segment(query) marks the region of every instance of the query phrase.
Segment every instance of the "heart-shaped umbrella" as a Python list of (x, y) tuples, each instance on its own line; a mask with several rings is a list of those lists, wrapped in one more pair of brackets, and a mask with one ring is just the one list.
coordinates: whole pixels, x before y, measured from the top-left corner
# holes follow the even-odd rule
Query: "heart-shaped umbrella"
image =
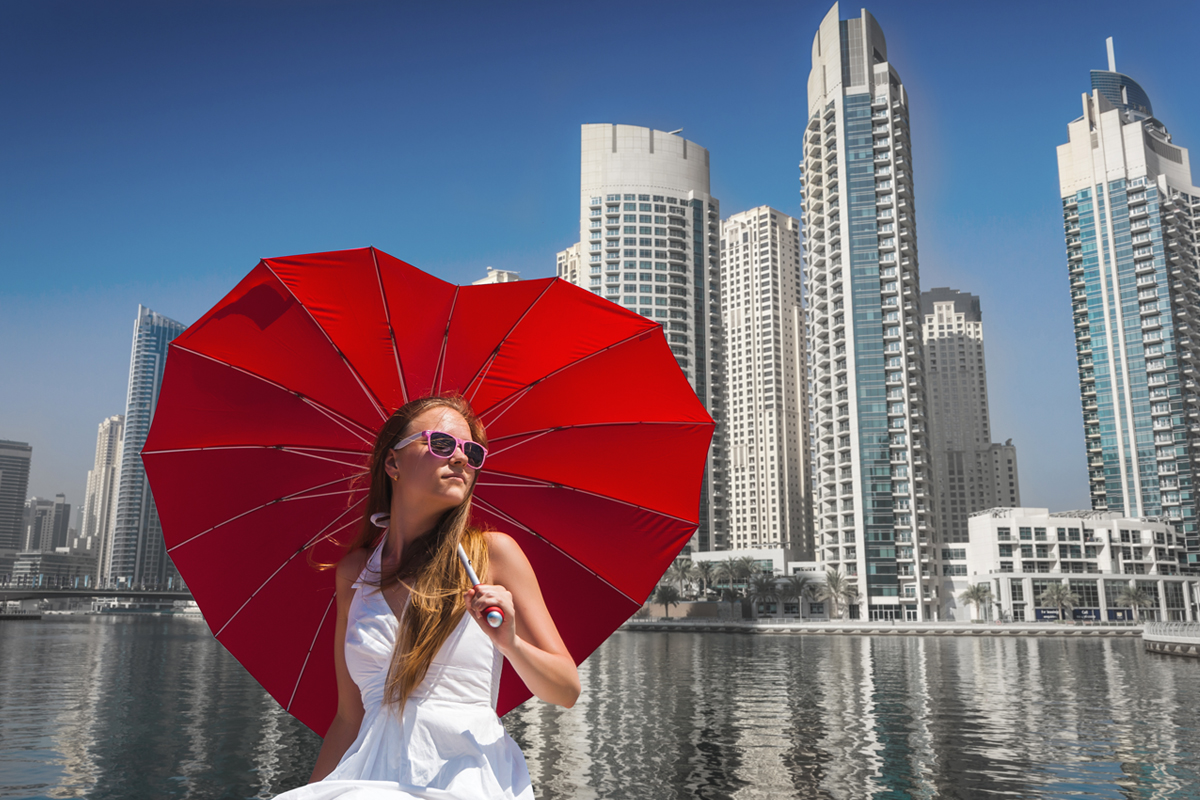
[[(172, 343), (153, 423), (142, 453), (170, 555), (217, 638), (288, 711), (323, 736), (337, 708), (332, 648), (336, 608), (333, 571), (319, 566), (337, 561), (362, 520), (366, 463), (376, 432), (395, 409), (416, 396), (457, 392), (466, 397), (489, 430), (489, 459), (477, 479), (473, 512), (478, 523), (508, 533), (520, 544), (537, 573), (549, 610), (577, 664), (638, 608), (697, 527), (700, 486), (713, 423), (679, 368), (659, 325), (557, 278), (457, 288), (373, 248), (264, 260), (227, 296)], [(530, 696), (522, 681), (506, 663), (497, 711), (503, 714)]]

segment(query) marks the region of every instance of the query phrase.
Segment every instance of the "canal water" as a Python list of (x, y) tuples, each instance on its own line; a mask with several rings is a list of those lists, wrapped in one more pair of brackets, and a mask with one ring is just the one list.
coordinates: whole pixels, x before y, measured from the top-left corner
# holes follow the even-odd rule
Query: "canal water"
[[(1138, 639), (781, 636), (617, 632), (581, 669), (583, 695), (574, 709), (563, 710), (533, 701), (505, 717), (507, 728), (523, 747), (540, 800), (576, 798), (1200, 798), (1200, 661), (1145, 654)], [(0, 621), (0, 798), (267, 798), (306, 781), (321, 740), (280, 710), (196, 619), (157, 617), (48, 617), (39, 622)]]

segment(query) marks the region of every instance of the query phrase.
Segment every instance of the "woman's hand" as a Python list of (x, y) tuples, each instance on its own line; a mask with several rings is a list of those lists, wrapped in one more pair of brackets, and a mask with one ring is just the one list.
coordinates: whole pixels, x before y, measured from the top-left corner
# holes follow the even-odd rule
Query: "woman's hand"
[[(487, 634), (507, 658), (516, 644), (516, 617), (512, 594), (502, 586), (482, 583), (466, 591), (465, 599), (468, 611), (483, 631)], [(499, 626), (493, 628), (487, 619), (487, 608), (499, 607), (504, 618)]]
[[(487, 535), (489, 553), (488, 580), (495, 583), (481, 584), (467, 593), (468, 609), (530, 690), (541, 700), (570, 708), (580, 695), (580, 684), (576, 665), (565, 645), (545, 604), (536, 575), (520, 547), (512, 538), (502, 533), (492, 532)], [(491, 628), (486, 621), (485, 611), (488, 606), (498, 606), (506, 618), (498, 628)]]

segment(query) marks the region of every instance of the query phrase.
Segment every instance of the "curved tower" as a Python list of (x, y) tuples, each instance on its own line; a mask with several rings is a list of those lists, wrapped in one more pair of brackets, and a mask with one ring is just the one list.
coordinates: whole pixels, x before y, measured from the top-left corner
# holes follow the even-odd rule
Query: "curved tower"
[(1186, 550), (1181, 566), (1200, 565), (1200, 541), (1194, 483), (1200, 471), (1200, 397), (1196, 374), (1200, 361), (1197, 310), (1200, 306), (1195, 243), (1200, 225), (1200, 191), (1192, 183), (1188, 151), (1174, 144), (1165, 126), (1153, 116), (1149, 98), (1136, 82), (1116, 71), (1109, 38), (1109, 70), (1091, 72), (1092, 92), (1082, 95), (1082, 116), (1068, 124), (1069, 141), (1057, 149), (1064, 227), (1075, 330), (1091, 500), (1095, 510), (1120, 512), (1128, 517), (1165, 517), (1183, 537)]

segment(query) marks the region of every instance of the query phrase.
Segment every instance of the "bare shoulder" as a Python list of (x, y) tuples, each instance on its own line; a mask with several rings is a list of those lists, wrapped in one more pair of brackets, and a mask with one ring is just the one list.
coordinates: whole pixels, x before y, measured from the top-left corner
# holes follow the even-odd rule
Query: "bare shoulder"
[(358, 580), (369, 558), (369, 551), (364, 548), (355, 548), (346, 554), (337, 565), (336, 572), (338, 583), (348, 585)]
[(510, 535), (497, 531), (489, 531), (483, 534), (488, 547), (489, 558), (493, 561), (503, 564), (510, 564), (514, 562), (527, 564), (528, 560), (519, 544)]

